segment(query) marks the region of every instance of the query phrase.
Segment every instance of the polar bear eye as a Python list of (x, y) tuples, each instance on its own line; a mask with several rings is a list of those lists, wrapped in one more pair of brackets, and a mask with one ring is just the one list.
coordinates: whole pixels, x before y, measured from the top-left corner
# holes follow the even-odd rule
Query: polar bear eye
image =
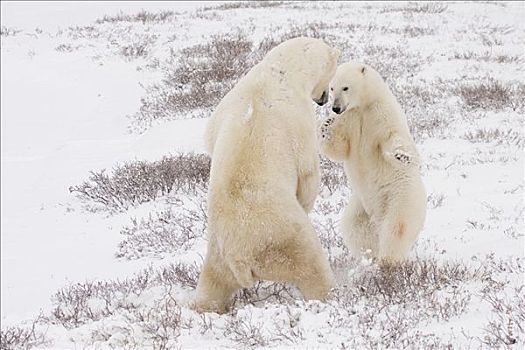
[(331, 87), (330, 90), (333, 91), (333, 87)]
[(344, 87), (343, 90), (344, 91), (348, 91), (349, 88), (348, 87)]

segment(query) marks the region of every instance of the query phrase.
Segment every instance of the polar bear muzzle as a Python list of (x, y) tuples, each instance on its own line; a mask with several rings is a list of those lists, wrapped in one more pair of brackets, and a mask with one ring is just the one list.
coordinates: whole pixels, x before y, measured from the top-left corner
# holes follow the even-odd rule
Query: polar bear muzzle
[(340, 106), (340, 101), (337, 99), (335, 99), (332, 107), (332, 111), (336, 113), (337, 114), (342, 114), (340, 113), (344, 112), (345, 108), (342, 108), (341, 104)]

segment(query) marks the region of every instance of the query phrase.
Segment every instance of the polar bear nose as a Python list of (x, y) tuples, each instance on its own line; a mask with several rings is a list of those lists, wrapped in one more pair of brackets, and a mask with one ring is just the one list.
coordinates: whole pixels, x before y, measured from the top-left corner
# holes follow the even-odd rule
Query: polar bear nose
[(333, 106), (332, 109), (332, 111), (338, 114), (340, 114), (342, 111), (341, 107), (335, 106)]

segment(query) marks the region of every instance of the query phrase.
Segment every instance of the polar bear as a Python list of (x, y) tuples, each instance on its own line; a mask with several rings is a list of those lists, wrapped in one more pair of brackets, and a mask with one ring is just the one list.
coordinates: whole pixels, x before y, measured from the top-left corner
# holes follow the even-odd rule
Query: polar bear
[(208, 248), (197, 286), (195, 306), (198, 311), (226, 312), (231, 296), (237, 289), (251, 287), (256, 280), (288, 281), (296, 285), (307, 299), (323, 299), (336, 283), (327, 258), (307, 214), (312, 209), (318, 190), (320, 178), (318, 145), (316, 131), (317, 126), (312, 99), (321, 105), (328, 101), (328, 87), (337, 67), (339, 52), (318, 39), (306, 38), (295, 38), (282, 43), (271, 50), (260, 63), (253, 67), (222, 100), (209, 120), (205, 135), (206, 148), (212, 157), (208, 197)]
[(339, 66), (331, 84), (331, 90), (334, 98), (332, 114), (320, 124), (320, 151), (333, 160), (344, 162), (344, 166), (352, 192), (348, 207), (344, 210), (340, 225), (344, 240), (351, 253), (358, 256), (364, 252), (369, 252), (383, 263), (393, 263), (404, 259), (407, 255), (422, 229), (426, 214), (426, 193), (419, 171), (420, 158), (408, 128), (406, 117), (399, 104), (386, 83), (374, 69), (367, 65), (355, 62), (349, 62)]

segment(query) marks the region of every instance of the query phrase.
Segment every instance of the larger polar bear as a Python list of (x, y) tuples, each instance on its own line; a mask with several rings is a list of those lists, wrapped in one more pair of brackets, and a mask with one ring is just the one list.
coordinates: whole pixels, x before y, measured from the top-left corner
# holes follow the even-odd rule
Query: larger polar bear
[(350, 251), (357, 255), (370, 250), (372, 255), (387, 263), (396, 262), (405, 258), (421, 231), (425, 220), (427, 197), (419, 172), (419, 156), (408, 128), (406, 118), (399, 104), (387, 85), (376, 71), (365, 64), (350, 62), (339, 66), (330, 87), (334, 97), (333, 111), (339, 115), (332, 115), (321, 124), (321, 149), (330, 159), (343, 161), (352, 192), (350, 202), (343, 214), (341, 225), (345, 242)]
[(317, 194), (320, 179), (315, 117), (312, 99), (322, 105), (328, 101), (328, 87), (337, 67), (338, 52), (319, 40), (310, 38), (295, 38), (276, 46), (223, 98), (208, 123), (205, 138), (207, 149), (212, 158), (208, 198), (208, 249), (197, 287), (196, 310), (226, 312), (232, 294), (238, 289), (252, 286), (256, 280), (288, 281), (296, 285), (307, 299), (323, 299), (335, 283), (331, 269), (307, 214), (312, 208)]

